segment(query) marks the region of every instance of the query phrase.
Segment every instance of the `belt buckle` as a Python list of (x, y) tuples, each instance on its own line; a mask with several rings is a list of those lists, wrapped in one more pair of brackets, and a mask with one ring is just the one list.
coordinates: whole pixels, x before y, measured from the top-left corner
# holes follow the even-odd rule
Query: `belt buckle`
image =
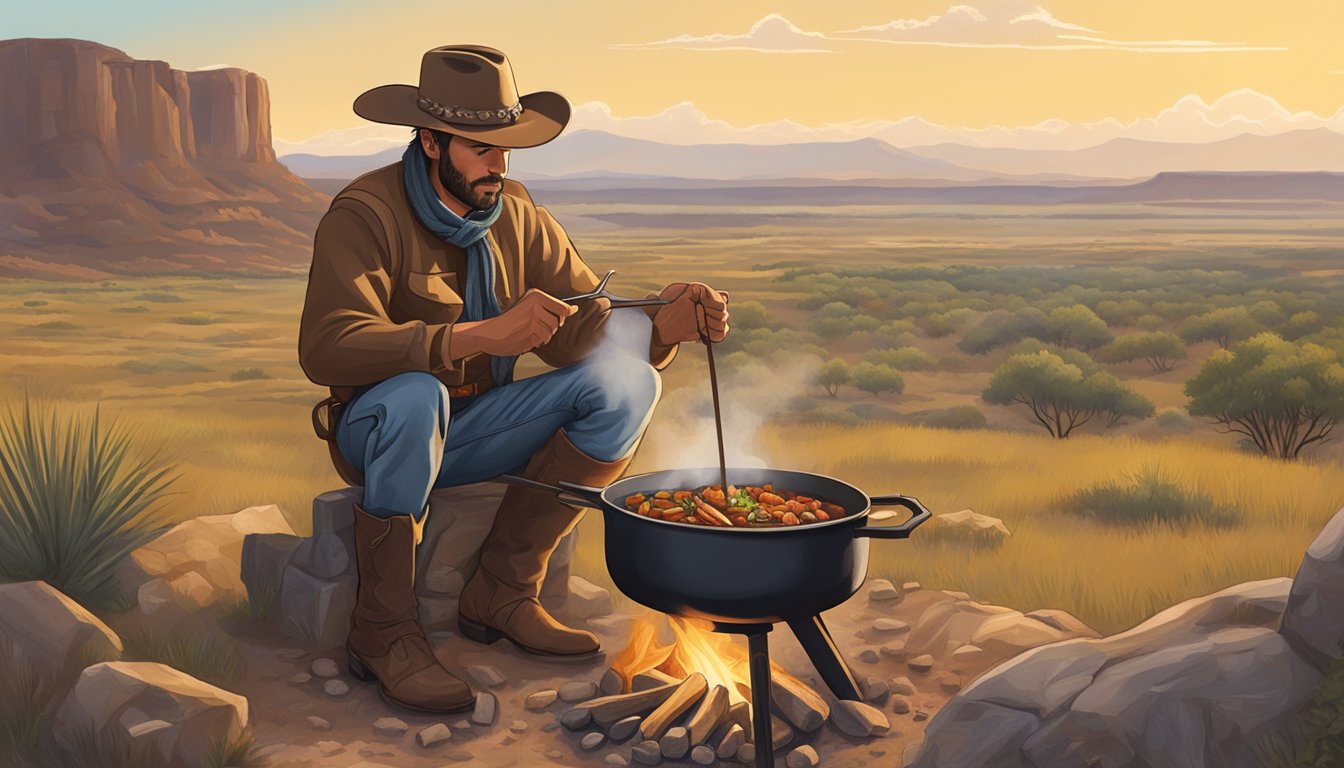
[(448, 387), (449, 396), (452, 398), (475, 397), (478, 392), (478, 382), (472, 382), (472, 383)]

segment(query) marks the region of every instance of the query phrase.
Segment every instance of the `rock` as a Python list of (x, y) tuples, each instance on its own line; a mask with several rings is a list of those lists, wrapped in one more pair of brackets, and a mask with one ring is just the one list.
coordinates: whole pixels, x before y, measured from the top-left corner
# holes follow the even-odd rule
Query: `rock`
[(499, 745), (506, 747), (518, 742), (513, 736), (506, 736), (499, 741)]
[(294, 553), (304, 539), (288, 533), (249, 533), (244, 536), (240, 560), (240, 577), (245, 589), (247, 598), (253, 606), (274, 611), (278, 605), (284, 569), (292, 562)]
[(885, 733), (890, 729), (889, 720), (881, 710), (863, 703), (844, 700), (839, 700), (831, 709), (830, 722), (845, 734), (859, 738), (864, 738)]
[(543, 606), (549, 611), (560, 611), (566, 608), (570, 597), (568, 593), (573, 561), (580, 532), (579, 527), (575, 527), (561, 539), (549, 561), (544, 579), (540, 589), (539, 598)]
[(896, 661), (904, 661), (907, 655), (905, 642), (898, 642), (885, 645), (880, 648), (880, 656)]
[(746, 734), (741, 725), (734, 723), (728, 729), (715, 750), (718, 758), (726, 760), (735, 757), (739, 748), (746, 742)]
[(524, 734), (529, 728), (528, 722), (521, 720), (513, 720), (509, 727), (510, 732), (516, 734)]
[(1001, 658), (1014, 656), (1029, 648), (1056, 642), (1070, 638), (1066, 634), (1045, 623), (1014, 611), (986, 618), (970, 637), (968, 643), (983, 649), (993, 656)]
[(103, 662), (87, 667), (61, 704), (52, 727), (57, 743), (73, 751), (88, 743), (88, 738), (123, 743), (127, 740), (149, 744), (167, 763), (195, 768), (206, 765), (213, 746), (238, 739), (247, 725), (248, 705), (247, 699), (203, 682), (165, 665), (146, 662)]
[(451, 731), (447, 725), (443, 723), (436, 723), (420, 730), (416, 735), (416, 741), (421, 747), (428, 748), (432, 748), (450, 740), (452, 735)]
[(911, 659), (908, 663), (909, 668), (914, 672), (923, 673), (929, 672), (933, 666), (933, 657), (927, 654), (924, 654)]
[(137, 591), (137, 606), (144, 615), (153, 615), (178, 604), (176, 595), (170, 585), (162, 579), (155, 578), (143, 583)]
[(188, 571), (169, 582), (169, 586), (180, 604), (190, 609), (197, 609), (206, 607), (214, 603), (216, 598), (214, 587), (199, 573), (195, 571)]
[(877, 632), (889, 634), (898, 634), (910, 631), (910, 625), (904, 621), (888, 618), (878, 618), (872, 624), (872, 629)]
[(317, 741), (315, 745), (321, 755), (325, 757), (329, 757), (337, 754), (345, 750), (345, 746), (340, 743), (328, 740)]
[(662, 757), (673, 759), (680, 759), (686, 756), (690, 748), (689, 734), (686, 728), (679, 726), (668, 729), (659, 741)]
[(524, 708), (530, 711), (541, 711), (555, 702), (559, 696), (556, 690), (541, 690), (533, 693), (527, 696), (524, 701)]
[(638, 716), (632, 716), (620, 720), (611, 725), (608, 731), (608, 737), (614, 742), (620, 743), (625, 741), (637, 733), (642, 722), (642, 717)]
[(1338, 608), (1344, 604), (1344, 509), (1340, 509), (1332, 518), (1308, 548), (1295, 576), (1279, 629), (1290, 645), (1322, 672), (1328, 670), (1333, 660), (1340, 656), (1344, 641), (1344, 612)]
[(909, 714), (911, 707), (909, 700), (903, 696), (892, 696), (892, 709), (895, 714)]
[(909, 678), (904, 676), (900, 676), (893, 679), (890, 684), (890, 689), (893, 694), (904, 696), (910, 696), (916, 694), (916, 688)]
[(42, 683), (49, 684), (61, 677), (69, 665), (79, 665), (67, 670), (72, 673), (87, 664), (119, 659), (123, 649), (121, 640), (105, 623), (44, 581), (28, 581), (0, 585), (0, 667), (7, 676), (14, 669), (26, 668), (35, 674)]
[(324, 731), (330, 731), (332, 727), (331, 723), (327, 720), (318, 716), (311, 715), (306, 718), (308, 722), (315, 730)]
[(885, 701), (890, 694), (888, 684), (884, 681), (869, 676), (865, 676), (859, 680), (859, 690), (865, 702), (880, 702)]
[(477, 725), (490, 726), (496, 722), (498, 715), (498, 701), (494, 694), (487, 692), (477, 692), (475, 707), (470, 720)]
[(571, 576), (569, 580), (569, 596), (565, 606), (566, 613), (584, 620), (590, 619), (611, 614), (615, 608), (610, 592), (578, 576)]
[(384, 717), (375, 720), (372, 727), (381, 736), (394, 738), (402, 736), (409, 729), (409, 725), (405, 721), (395, 717)]
[(280, 630), (290, 637), (322, 647), (334, 647), (344, 643), (350, 628), (350, 617), (354, 606), (356, 585), (354, 577), (346, 577), (339, 580), (325, 580), (307, 573), (295, 565), (291, 565), (284, 570), (279, 605)]
[(662, 756), (661, 748), (659, 742), (651, 740), (645, 740), (635, 745), (632, 750), (632, 760), (643, 765), (657, 765), (661, 762)]
[(292, 553), (290, 562), (308, 573), (322, 579), (337, 580), (344, 576), (355, 576), (355, 564), (351, 545), (334, 533), (322, 533), (302, 540)]
[[(1006, 607), (986, 605), (970, 601), (961, 601), (948, 598), (934, 603), (924, 609), (905, 638), (907, 652), (912, 656), (928, 653), (943, 657), (956, 648), (972, 642), (972, 638), (983, 625), (995, 617), (1007, 614), (1022, 617), (1020, 613)], [(1046, 625), (1032, 621), (1034, 625), (1044, 630), (1050, 629)], [(1059, 634), (1054, 633), (1054, 639), (1063, 639)]]
[(981, 648), (972, 644), (965, 644), (955, 649), (951, 655), (951, 659), (954, 664), (972, 665), (985, 661), (989, 655)]
[(304, 685), (311, 681), (312, 677), (309, 673), (300, 672), (293, 675), (288, 679), (288, 682), (293, 685)]
[(694, 763), (701, 765), (713, 765), (717, 759), (715, 750), (705, 745), (698, 745), (691, 750), (691, 758)]
[(864, 663), (875, 663), (879, 660), (879, 656), (878, 652), (872, 649), (865, 649), (858, 654), (858, 660)]
[(576, 707), (565, 711), (560, 717), (561, 724), (567, 729), (575, 731), (585, 729), (592, 721), (592, 713), (590, 709), (583, 707)]
[(339, 674), (339, 670), (335, 661), (328, 658), (320, 658), (313, 661), (311, 668), (313, 675), (322, 678), (334, 678)]
[(671, 676), (656, 669), (652, 669), (642, 673), (637, 674), (633, 676), (631, 688), (632, 692), (639, 692), (678, 681)]
[(937, 515), (932, 522), (930, 534), (938, 538), (947, 538), (966, 542), (977, 546), (996, 547), (1002, 544), (1012, 534), (1000, 519), (978, 514), (968, 508), (956, 512)]
[(906, 594), (919, 591), (922, 589), (920, 582), (916, 581), (907, 581), (902, 584), (901, 588), (902, 594)]
[(599, 683), (599, 690), (604, 695), (613, 695), (621, 693), (623, 688), (623, 681), (622, 676), (613, 669), (608, 668), (602, 677)]
[(928, 720), (930, 715), (929, 711), (922, 707), (916, 709), (913, 718), (914, 722), (922, 722)]
[(604, 764), (616, 768), (625, 768), (629, 765), (629, 761), (623, 756), (619, 754), (613, 753), (607, 755), (604, 760)]
[(606, 736), (600, 732), (590, 732), (582, 737), (580, 744), (581, 748), (588, 751), (596, 750), (604, 744), (606, 740)]
[(486, 665), (474, 665), (467, 667), (466, 673), (478, 686), (485, 687), (496, 687), (503, 684), (506, 680), (505, 676), (495, 667)]
[(473, 725), (473, 723), (466, 719), (462, 719), (452, 724), (452, 728), (459, 730), (465, 730), (470, 729)]
[(796, 748), (789, 753), (786, 759), (786, 764), (787, 768), (817, 768), (820, 762), (819, 756), (814, 748), (808, 745), (804, 745)]
[(943, 692), (954, 693), (962, 689), (962, 685), (960, 679), (957, 675), (945, 672), (935, 675), (935, 681)]
[(1043, 623), (1069, 636), (1097, 638), (1101, 636), (1097, 632), (1069, 613), (1061, 610), (1047, 609), (1042, 609), (1025, 613), (1027, 617)]
[(337, 679), (327, 680), (323, 687), (325, 694), (331, 697), (336, 698), (342, 697), (349, 693), (349, 688), (348, 684), (341, 680)]
[(576, 681), (561, 685), (558, 690), (559, 700), (569, 703), (575, 703), (592, 698), (598, 693), (598, 685), (590, 681)]
[(901, 592), (891, 581), (884, 579), (875, 579), (870, 582), (869, 602), (886, 602), (897, 600), (901, 597)]

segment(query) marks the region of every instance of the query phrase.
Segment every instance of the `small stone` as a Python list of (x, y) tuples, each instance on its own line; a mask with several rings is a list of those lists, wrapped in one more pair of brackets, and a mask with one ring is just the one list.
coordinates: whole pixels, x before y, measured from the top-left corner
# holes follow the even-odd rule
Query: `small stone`
[(332, 727), (331, 723), (325, 719), (318, 716), (308, 716), (307, 720), (314, 729), (321, 731), (330, 731)]
[(598, 685), (590, 681), (578, 681), (561, 685), (558, 690), (558, 695), (561, 701), (571, 703), (583, 701), (594, 697), (598, 691)]
[(978, 646), (971, 644), (965, 644), (955, 649), (951, 655), (951, 659), (955, 662), (968, 662), (978, 660), (984, 656), (984, 651)]
[(892, 709), (894, 713), (903, 715), (909, 713), (911, 709), (911, 706), (909, 700), (902, 696), (892, 696)]
[(307, 651), (297, 648), (287, 648), (279, 650), (276, 654), (277, 658), (284, 661), (297, 661), (307, 656)]
[(889, 720), (882, 711), (864, 703), (842, 700), (835, 703), (831, 709), (830, 719), (833, 725), (847, 735), (859, 738), (865, 738), (887, 732), (890, 728)]
[(716, 762), (717, 757), (713, 749), (705, 745), (698, 745), (691, 750), (691, 758), (694, 763), (701, 765), (711, 765)]
[(876, 663), (879, 659), (878, 652), (872, 649), (864, 649), (858, 656), (859, 661), (866, 663)]
[(873, 757), (882, 757), (886, 755), (886, 750), (874, 749), (869, 751), (869, 755)]
[(576, 731), (586, 728), (592, 720), (592, 714), (591, 709), (581, 708), (572, 708), (564, 712), (560, 717), (560, 723), (570, 730)]
[(876, 579), (871, 582), (872, 586), (869, 593), (869, 598), (870, 602), (884, 602), (898, 599), (901, 597), (901, 593), (897, 587), (893, 585), (891, 581), (884, 579)]
[(344, 681), (337, 679), (327, 680), (323, 687), (324, 692), (329, 696), (336, 698), (342, 697), (349, 693), (349, 686)]
[(901, 589), (903, 593), (907, 593), (919, 591), (922, 589), (920, 582), (916, 581), (907, 581), (902, 584)]
[(614, 768), (627, 768), (629, 761), (623, 756), (619, 754), (613, 753), (606, 756), (603, 763)]
[(912, 659), (908, 662), (908, 666), (912, 671), (920, 673), (927, 673), (933, 668), (933, 660), (930, 654), (923, 654)]
[(615, 695), (621, 693), (623, 688), (623, 677), (613, 669), (609, 668), (602, 677), (599, 683), (599, 690), (604, 695)]
[(755, 745), (749, 742), (745, 742), (738, 749), (736, 756), (737, 762), (751, 765), (755, 763)]
[(557, 700), (559, 694), (554, 690), (542, 690), (533, 693), (527, 696), (524, 702), (525, 709), (532, 711), (541, 711)]
[(337, 742), (328, 740), (317, 741), (315, 745), (319, 752), (325, 757), (329, 757), (344, 751), (345, 746)]
[(658, 765), (661, 761), (662, 757), (661, 748), (658, 741), (646, 740), (635, 745), (632, 750), (632, 757), (633, 761), (644, 765)]
[(377, 719), (373, 724), (374, 730), (384, 737), (399, 737), (405, 734), (409, 727), (405, 721), (395, 717), (385, 717)]
[(944, 590), (945, 594), (959, 600), (969, 600), (971, 599), (969, 594), (963, 591)]
[(474, 665), (468, 667), (466, 671), (468, 676), (480, 687), (495, 687), (504, 683), (506, 679), (504, 675), (495, 667), (486, 665)]
[(886, 682), (876, 678), (866, 676), (860, 679), (859, 684), (860, 691), (864, 701), (869, 702), (880, 702), (885, 701), (890, 694), (890, 690)]
[(525, 733), (528, 730), (529, 726), (527, 722), (520, 720), (515, 720), (510, 724), (509, 729), (512, 733), (519, 734)]
[(416, 741), (421, 747), (430, 748), (437, 746), (449, 740), (452, 736), (452, 732), (446, 724), (440, 723), (436, 723), (425, 728), (419, 731), (416, 736)]
[(468, 762), (475, 759), (471, 753), (467, 752), (454, 752), (446, 755), (446, 759), (456, 762)]
[(475, 708), (471, 716), (471, 721), (477, 725), (490, 726), (494, 724), (498, 716), (498, 701), (494, 694), (487, 692), (479, 692), (476, 697)]
[(545, 756), (552, 760), (558, 760), (562, 758), (564, 754), (559, 750), (553, 749), (545, 752)]
[(904, 641), (885, 645), (880, 650), (881, 656), (894, 661), (904, 661), (906, 657), (906, 646)]
[(954, 674), (945, 672), (936, 676), (936, 681), (943, 691), (949, 693), (955, 693), (961, 690), (962, 686), (958, 676)]
[(465, 730), (471, 728), (473, 724), (469, 720), (465, 719), (462, 719), (452, 724), (452, 728), (459, 730)]
[(580, 746), (585, 750), (590, 751), (595, 750), (602, 746), (606, 740), (606, 736), (600, 732), (593, 731), (584, 735), (580, 742)]
[(510, 735), (506, 735), (500, 740), (499, 745), (507, 747), (517, 742), (517, 739)]
[(397, 753), (390, 748), (384, 745), (369, 745), (360, 749), (358, 754), (363, 757), (389, 757), (393, 756)]
[(630, 738), (638, 731), (642, 721), (642, 717), (638, 716), (631, 716), (618, 721), (611, 726), (608, 730), (608, 736), (614, 742), (618, 743), (623, 742)]
[(552, 721), (541, 726), (541, 731), (547, 733), (553, 732), (559, 729), (562, 725), (557, 721)]
[(819, 764), (820, 760), (818, 754), (814, 748), (808, 745), (804, 745), (796, 748), (789, 753), (786, 759), (786, 764), (787, 768), (816, 768)]
[(746, 735), (744, 730), (740, 724), (733, 723), (725, 735), (720, 742), (716, 750), (717, 756), (722, 759), (734, 758), (737, 754), (738, 750), (742, 744), (746, 743)]
[(916, 688), (907, 676), (901, 676), (893, 679), (890, 683), (889, 687), (892, 693), (901, 696), (909, 696), (916, 693)]
[(313, 661), (311, 667), (312, 674), (321, 678), (335, 678), (339, 674), (339, 670), (334, 660), (327, 658), (320, 658)]
[(288, 682), (293, 685), (304, 685), (311, 681), (312, 677), (309, 673), (300, 672), (293, 675), (288, 679)]
[(686, 756), (690, 748), (689, 733), (685, 727), (678, 726), (669, 729), (661, 738), (659, 744), (663, 756), (672, 759), (679, 759)]
[(907, 622), (889, 618), (878, 618), (872, 624), (872, 629), (878, 632), (894, 634), (904, 633), (909, 631), (911, 627)]
[(915, 711), (913, 719), (916, 722), (921, 722), (929, 719), (929, 712), (921, 707)]

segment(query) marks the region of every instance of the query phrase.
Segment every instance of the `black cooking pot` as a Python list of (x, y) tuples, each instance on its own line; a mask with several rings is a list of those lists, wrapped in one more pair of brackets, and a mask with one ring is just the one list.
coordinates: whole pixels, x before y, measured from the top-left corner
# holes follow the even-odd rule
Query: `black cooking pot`
[[(870, 497), (856, 487), (824, 475), (768, 468), (729, 468), (727, 481), (738, 486), (765, 484), (843, 506), (846, 515), (826, 522), (768, 528), (707, 527), (655, 520), (625, 509), (624, 499), (636, 493), (650, 494), (662, 490), (692, 489), (719, 482), (719, 467), (652, 472), (628, 477), (602, 489), (561, 482), (560, 501), (576, 506), (600, 508), (604, 514), (606, 562), (611, 578), (620, 591), (645, 606), (666, 614), (707, 619), (722, 624), (769, 624), (812, 616), (847, 601), (866, 579), (870, 538), (905, 538), (932, 515), (916, 499), (900, 495)], [(901, 506), (915, 514), (897, 527), (868, 526), (870, 509), (883, 506)]]

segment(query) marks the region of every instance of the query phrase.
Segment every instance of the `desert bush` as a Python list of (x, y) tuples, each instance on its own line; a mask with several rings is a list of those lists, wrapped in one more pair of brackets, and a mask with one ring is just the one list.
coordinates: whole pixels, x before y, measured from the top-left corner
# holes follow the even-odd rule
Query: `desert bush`
[(260, 368), (253, 367), (251, 368), (241, 369), (233, 372), (230, 376), (230, 381), (244, 381), (266, 379), (273, 378)]
[(209, 368), (193, 363), (173, 358), (165, 358), (154, 360), (131, 360), (120, 363), (117, 367), (138, 374), (150, 374), (163, 372), (184, 373), (209, 372)]
[(1210, 496), (1197, 490), (1186, 490), (1177, 479), (1158, 465), (1149, 465), (1132, 474), (1126, 475), (1122, 482), (1105, 481), (1078, 492), (1066, 508), (1071, 513), (1106, 524), (1120, 526), (1142, 526), (1154, 523), (1166, 524), (1181, 528), (1198, 525), (1220, 528), (1232, 527), (1239, 522), (1240, 514), (1235, 508), (1217, 507)]
[(1029, 337), (1042, 338), (1046, 335), (1047, 316), (1037, 308), (1029, 307), (1017, 312), (999, 310), (989, 313), (974, 327), (967, 331), (958, 343), (958, 348), (965, 352), (973, 354), (983, 354), (997, 347), (1005, 346)]
[(987, 427), (987, 419), (981, 411), (973, 406), (967, 405), (960, 405), (947, 408), (919, 412), (910, 415), (909, 420), (922, 426), (944, 429), (962, 430), (967, 429), (981, 429)]
[(1249, 338), (1259, 330), (1259, 326), (1248, 310), (1243, 307), (1230, 307), (1214, 310), (1189, 319), (1183, 323), (1179, 332), (1182, 339), (1190, 343), (1206, 340), (1215, 340), (1222, 349), (1228, 349), (1233, 343)]
[(734, 302), (730, 308), (731, 315), (730, 322), (734, 331), (749, 330), (759, 328), (771, 328), (778, 327), (779, 323), (762, 303), (757, 301), (746, 301), (744, 302)]
[[(1115, 426), (1128, 416), (1145, 417), (1153, 413), (1154, 403), (1125, 386), (1114, 376), (1098, 368), (1084, 352), (1072, 349), (1062, 349), (1033, 340), (1024, 340), (1002, 365), (997, 367), (981, 397), (985, 402), (1001, 405), (1020, 404), (1029, 408), (1034, 418), (1055, 438), (1063, 439), (1098, 415), (1105, 416), (1107, 426)], [(1029, 351), (1033, 344), (1042, 348), (1035, 352)]]
[(38, 307), (45, 306), (49, 303), (45, 300), (37, 299), (32, 299), (23, 301), (23, 306), (28, 307)]
[(129, 314), (135, 314), (149, 312), (148, 308), (138, 305), (125, 307), (117, 307), (110, 310), (111, 312)]
[(1157, 415), (1156, 422), (1159, 427), (1169, 430), (1183, 430), (1188, 429), (1194, 425), (1194, 421), (1184, 409), (1176, 408), (1164, 408)]
[(1172, 370), (1176, 361), (1187, 357), (1187, 350), (1179, 337), (1173, 334), (1164, 332), (1147, 332), (1126, 335), (1117, 338), (1110, 344), (1097, 351), (1097, 359), (1106, 362), (1130, 362), (1141, 359), (1147, 362), (1154, 372), (1164, 372)]
[(904, 390), (904, 380), (900, 373), (890, 366), (865, 362), (861, 362), (851, 370), (851, 378), (853, 386), (863, 391), (879, 396), (887, 392), (899, 394)]
[(1090, 350), (1110, 343), (1114, 338), (1105, 321), (1089, 308), (1081, 303), (1070, 306), (1058, 307), (1049, 312), (1043, 337), (1062, 346)]
[(140, 294), (137, 298), (138, 300), (165, 303), (175, 303), (187, 301), (179, 295), (170, 292), (162, 291), (148, 291)]
[(881, 365), (886, 365), (898, 370), (927, 370), (935, 367), (935, 362), (932, 356), (926, 352), (915, 347), (904, 347), (895, 349), (879, 349), (868, 352), (864, 357), (865, 361)]
[(75, 416), (63, 421), (58, 412), (33, 409), (25, 395), (21, 415), (9, 410), (0, 426), (0, 577), (7, 581), (43, 580), (85, 606), (97, 608), (114, 603), (118, 596), (112, 572), (126, 555), (153, 538), (163, 521), (155, 507), (176, 479), (158, 451), (135, 459), (136, 440), (114, 420), (104, 430), (98, 408), (90, 418)]
[(72, 322), (64, 321), (49, 321), (31, 326), (32, 331), (40, 333), (55, 332), (67, 332), (80, 330), (81, 326)]
[(1317, 683), (1313, 699), (1301, 716), (1303, 740), (1296, 748), (1298, 768), (1336, 768), (1344, 764), (1344, 657), (1337, 657), (1324, 677)]

